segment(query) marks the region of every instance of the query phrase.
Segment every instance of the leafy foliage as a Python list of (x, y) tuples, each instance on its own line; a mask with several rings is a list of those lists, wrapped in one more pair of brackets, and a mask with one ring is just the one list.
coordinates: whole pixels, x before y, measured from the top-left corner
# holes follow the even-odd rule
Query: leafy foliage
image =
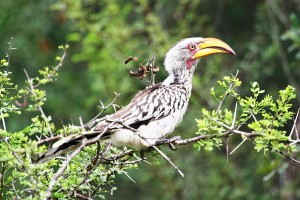
[[(194, 132), (198, 131), (194, 123), (196, 117), (200, 119), (202, 107), (217, 118), (213, 112), (219, 105), (219, 95), (225, 94), (221, 87), (215, 85), (214, 90), (218, 97), (217, 101), (210, 99), (209, 89), (222, 77), (237, 68), (240, 72), (239, 78), (243, 83), (243, 87), (239, 87), (236, 92), (242, 97), (254, 97), (247, 84), (256, 82), (267, 92), (259, 94), (256, 104), (269, 95), (277, 107), (278, 91), (290, 84), (296, 88), (297, 102), (290, 110), (296, 113), (299, 106), (299, 61), (298, 57), (299, 37), (299, 3), (295, 1), (202, 1), (194, 0), (156, 1), (140, 0), (131, 2), (120, 0), (107, 1), (81, 0), (70, 1), (66, 0), (29, 2), (17, 0), (0, 2), (0, 17), (1, 33), (0, 53), (10, 67), (9, 77), (13, 83), (19, 85), (21, 89), (25, 89), (23, 68), (27, 69), (31, 79), (44, 76), (38, 75), (38, 69), (45, 70), (40, 66), (50, 63), (58, 53), (57, 46), (68, 41), (71, 47), (68, 52), (69, 57), (65, 61), (59, 77), (55, 83), (42, 85), (37, 88), (41, 93), (42, 107), (48, 122), (38, 112), (27, 112), (26, 100), (32, 107), (32, 111), (37, 109), (31, 98), (22, 96), (8, 101), (10, 106), (18, 107), (4, 114), (7, 129), (10, 133), (3, 134), (11, 138), (21, 131), (30, 140), (15, 140), (28, 142), (49, 133), (49, 125), (54, 134), (66, 134), (71, 131), (68, 126), (60, 128), (62, 124), (78, 123), (79, 115), (85, 121), (98, 113), (99, 99), (109, 102), (113, 97), (113, 91), (122, 92), (119, 105), (125, 105), (136, 91), (148, 83), (126, 78), (131, 66), (122, 66), (124, 58), (131, 55), (146, 57), (155, 55), (158, 64), (162, 70), (163, 57), (166, 50), (177, 41), (183, 38), (192, 36), (217, 37), (229, 43), (237, 53), (237, 59), (222, 57), (203, 59), (196, 72), (193, 85), (193, 92), (188, 112), (180, 126), (173, 132), (185, 138), (192, 137)], [(185, 174), (186, 178), (180, 179), (169, 165), (160, 161), (160, 168), (141, 164), (143, 170), (127, 171), (139, 184), (134, 184), (124, 175), (116, 176), (117, 190), (111, 199), (132, 199), (133, 194), (136, 198), (146, 199), (300, 199), (299, 184), (299, 166), (275, 153), (259, 153), (251, 151), (252, 139), (236, 136), (231, 139), (221, 140), (223, 145), (210, 152), (192, 152), (189, 147), (168, 154), (171, 158)], [(234, 114), (234, 103), (238, 102), (237, 117), (243, 112), (239, 101), (230, 95), (219, 110), (226, 119), (225, 125), (231, 125)], [(3, 48), (13, 35), (17, 50), (8, 51), (10, 58), (5, 57), (7, 49)], [(282, 126), (273, 129), (286, 132), (285, 136), (289, 136), (293, 124), (291, 120)], [(240, 144), (241, 140), (249, 141), (227, 158), (224, 154)], [(18, 94), (18, 88), (9, 90), (10, 98)], [(294, 159), (300, 158), (298, 152), (290, 152)], [(264, 147), (267, 141), (263, 141), (261, 151), (270, 151)], [(11, 170), (4, 170), (6, 178), (11, 174)], [(258, 112), (257, 121), (263, 119), (262, 113)], [(249, 133), (250, 128), (246, 125), (241, 128)], [(158, 80), (162, 80), (164, 73), (158, 73)], [(255, 127), (255, 120), (251, 116), (249, 121)], [(12, 186), (8, 184), (6, 188), (13, 194)], [(267, 113), (273, 117), (271, 109), (267, 106)], [(299, 130), (299, 121), (293, 130)], [(23, 188), (16, 182), (16, 189)], [(7, 156), (15, 156), (8, 150)], [(268, 125), (259, 121), (260, 126)], [(7, 67), (1, 67), (3, 73)], [(43, 96), (43, 91), (47, 91), (47, 95)], [(13, 114), (22, 111), (21, 115)], [(14, 88), (15, 84), (7, 87)], [(260, 138), (256, 136), (252, 140)]]
[[(222, 141), (219, 137), (229, 136), (229, 134), (240, 134), (244, 140), (248, 138), (254, 143), (254, 148), (258, 151), (263, 150), (265, 153), (269, 151), (280, 152), (287, 152), (290, 157), (291, 151), (295, 151), (295, 142), (290, 142), (293, 140), (292, 135), (293, 131), (288, 135), (284, 128), (288, 122), (292, 121), (294, 114), (291, 110), (292, 105), (291, 101), (296, 98), (295, 89), (291, 86), (287, 86), (285, 90), (280, 90), (278, 98), (275, 101), (269, 94), (262, 98), (261, 95), (266, 92), (260, 89), (259, 84), (256, 82), (251, 83), (251, 88), (252, 96), (241, 97), (236, 91), (238, 86), (241, 86), (241, 81), (235, 76), (230, 77), (225, 76), (222, 81), (217, 82), (225, 91), (225, 92), (217, 96), (213, 89), (211, 89), (212, 94), (219, 102), (219, 108), (210, 112), (204, 108), (202, 111), (203, 119), (197, 119), (198, 130), (197, 134), (212, 135), (213, 139), (211, 138), (199, 141), (194, 145), (199, 151), (203, 145), (206, 150), (212, 151), (213, 147), (218, 147), (222, 145)], [(232, 97), (234, 101), (237, 101), (240, 107), (241, 111), (237, 117), (237, 110), (233, 112), (227, 108), (223, 110), (219, 109), (222, 105), (223, 101), (228, 97)]]
[[(30, 78), (27, 73), (26, 88), (18, 90), (17, 95), (12, 95), (11, 90), (17, 91), (17, 87), (11, 81), (9, 76), (11, 72), (7, 71), (8, 67), (8, 63), (5, 59), (1, 61), (1, 71), (0, 76), (2, 92), (1, 93), (1, 116), (3, 128), (0, 132), (1, 140), (0, 146), (1, 164), (1, 198), (4, 197), (8, 199), (21, 198), (32, 199), (43, 198), (49, 189), (48, 186), (55, 175), (56, 169), (62, 162), (53, 159), (45, 164), (35, 164), (35, 159), (46, 150), (46, 146), (41, 144), (42, 139), (46, 139), (51, 136), (63, 133), (68, 134), (79, 129), (67, 126), (58, 130), (51, 121), (51, 116), (46, 116), (42, 108), (45, 104), (46, 98), (46, 91), (39, 89), (40, 86), (53, 82), (58, 75), (58, 71), (64, 59), (64, 53), (62, 57), (58, 57), (59, 64), (52, 68), (47, 67), (39, 71), (40, 76), (34, 78)], [(68, 167), (61, 176), (58, 177), (57, 183), (50, 194), (52, 198), (68, 199), (72, 196), (83, 195), (104, 197), (103, 195), (109, 192), (112, 194), (116, 187), (106, 187), (112, 183), (116, 174), (123, 173), (124, 169), (137, 167), (134, 163), (127, 165), (119, 165), (112, 162), (105, 165), (94, 164), (90, 163), (95, 155), (95, 151), (99, 153), (95, 146), (90, 146), (70, 163)], [(12, 132), (6, 130), (6, 122), (9, 118), (11, 113), (21, 114), (20, 110), (15, 104), (14, 100), (19, 99), (21, 96), (26, 97), (30, 103), (22, 106), (27, 108), (21, 112), (33, 112), (38, 114), (32, 118), (32, 123), (20, 131)], [(120, 149), (110, 148), (110, 151), (101, 153), (103, 157), (109, 157), (120, 153)], [(67, 48), (69, 46), (59, 47), (65, 52)], [(105, 149), (105, 144), (100, 144), (103, 146), (97, 148)]]
[[(81, 146), (63, 161), (55, 159), (43, 164), (35, 164), (36, 158), (44, 152), (46, 146), (42, 143), (55, 139), (57, 135), (62, 134), (67, 135), (76, 132), (84, 134), (84, 127), (75, 127), (69, 124), (62, 129), (57, 129), (51, 121), (51, 116), (46, 116), (43, 109), (46, 98), (46, 91), (38, 89), (41, 85), (53, 82), (58, 75), (58, 71), (64, 59), (65, 52), (68, 46), (61, 47), (64, 51), (64, 55), (58, 58), (59, 64), (51, 68), (46, 67), (39, 71), (40, 77), (30, 78), (26, 71), (27, 80), (25, 89), (19, 90), (19, 94), (11, 97), (10, 91), (13, 84), (10, 80), (8, 71), (1, 73), (2, 78), (3, 98), (7, 100), (7, 104), (3, 104), (2, 119), (3, 128), (0, 133), (1, 139), (1, 160), (2, 180), (0, 187), (2, 192), (7, 198), (51, 198), (68, 199), (72, 197), (90, 198), (95, 197), (105, 198), (106, 193), (112, 194), (116, 187), (109, 185), (114, 184), (115, 175), (125, 173), (129, 169), (135, 169), (140, 159), (132, 160), (134, 154), (131, 150), (125, 153), (116, 148), (110, 147), (109, 143), (98, 143), (89, 147)], [(216, 110), (209, 111), (205, 109), (201, 110), (204, 118), (196, 120), (198, 127), (197, 135), (206, 136), (192, 141), (198, 142), (194, 145), (199, 151), (202, 147), (209, 152), (215, 147), (220, 148), (223, 144), (223, 138), (235, 134), (241, 135), (244, 140), (249, 139), (253, 141), (257, 151), (264, 151), (287, 152), (287, 156), (291, 156), (291, 151), (295, 151), (295, 145), (299, 140), (292, 141), (291, 135), (287, 136), (285, 131), (281, 129), (288, 121), (292, 120), (293, 113), (290, 111), (291, 105), (290, 101), (295, 98), (295, 89), (290, 86), (279, 92), (279, 96), (275, 102), (269, 94), (259, 100), (261, 94), (266, 91), (261, 90), (257, 82), (251, 83), (252, 96), (241, 97), (237, 90), (242, 84), (237, 75), (225, 76), (218, 84), (224, 92), (219, 94), (212, 87), (211, 92), (214, 98), (220, 103)], [(27, 97), (30, 102), (24, 112), (34, 112), (39, 114), (32, 118), (32, 123), (22, 130), (15, 132), (7, 132), (5, 119), (10, 116), (4, 113), (20, 113), (12, 101), (21, 96)], [(237, 117), (237, 106), (234, 112), (227, 108), (222, 109), (223, 101), (230, 97), (239, 102), (242, 111)], [(247, 125), (248, 131), (241, 131), (242, 127)], [(8, 62), (2, 61), (6, 67)], [(35, 136), (38, 140), (33, 139)]]

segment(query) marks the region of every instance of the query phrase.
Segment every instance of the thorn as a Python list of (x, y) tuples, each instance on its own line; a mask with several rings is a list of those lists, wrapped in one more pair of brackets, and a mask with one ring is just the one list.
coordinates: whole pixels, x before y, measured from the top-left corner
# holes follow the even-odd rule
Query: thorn
[(233, 119), (232, 124), (230, 128), (233, 129), (235, 125), (236, 121), (237, 105), (237, 103), (236, 101), (235, 108)]
[(229, 140), (227, 136), (225, 142), (226, 140), (226, 151), (227, 163), (228, 165), (229, 155), (229, 144), (228, 140)]
[(128, 172), (124, 171), (123, 172), (132, 182), (136, 183), (136, 182), (133, 178), (128, 175)]
[(153, 148), (167, 161), (176, 171), (177, 172), (183, 177), (184, 177), (184, 175), (178, 167), (171, 161), (169, 157), (168, 157), (160, 150), (155, 146), (152, 146), (152, 148)]
[(246, 137), (239, 145), (230, 152), (230, 155), (234, 153), (247, 139)]
[[(297, 113), (293, 123), (293, 126), (289, 135), (290, 139), (292, 135), (296, 126), (296, 123), (298, 119), (299, 115), (300, 107), (297, 111)], [(299, 137), (297, 133), (298, 132), (294, 132), (296, 133), (296, 138), (298, 136)]]
[(101, 107), (99, 108), (103, 109), (105, 107), (102, 101), (100, 99), (99, 102), (101, 105)]

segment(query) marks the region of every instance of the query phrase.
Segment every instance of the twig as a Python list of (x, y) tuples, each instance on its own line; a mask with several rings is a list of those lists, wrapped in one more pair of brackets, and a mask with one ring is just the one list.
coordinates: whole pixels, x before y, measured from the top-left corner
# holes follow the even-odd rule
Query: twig
[[(57, 71), (62, 67), (64, 59), (65, 59), (67, 55), (66, 50), (64, 47), (63, 55), (59, 58), (59, 62), (54, 68), (53, 66), (53, 70), (56, 72)], [(46, 79), (49, 79), (55, 76), (55, 75), (50, 73), (48, 74), (47, 75)], [(34, 88), (38, 87), (41, 83), (36, 83), (38, 84), (34, 85)]]
[[(223, 103), (223, 102), (229, 94), (231, 89), (234, 87), (234, 83), (231, 83), (225, 93), (222, 98), (219, 102), (218, 108), (217, 108), (216, 112), (217, 114), (219, 110), (220, 110)], [(235, 75), (235, 77), (237, 77), (239, 72), (238, 69)]]
[(236, 123), (237, 109), (237, 103), (236, 101), (235, 107), (234, 114), (232, 122), (230, 129), (233, 129), (234, 128)]
[[(100, 115), (110, 107), (114, 105), (115, 105), (115, 101), (119, 98), (120, 94), (115, 92), (115, 96), (113, 100), (106, 106), (104, 106), (104, 105), (100, 100), (101, 106), (101, 111), (92, 119), (84, 125), (84, 127), (88, 127), (93, 126), (93, 125), (95, 122), (96, 120), (97, 122), (102, 120), (97, 120)], [(105, 119), (105, 117), (101, 118), (104, 119)]]
[[(52, 132), (51, 127), (47, 118), (47, 117), (44, 112), (41, 106), (39, 104), (38, 106), (38, 110), (39, 110), (44, 121), (46, 122), (47, 128), (51, 137), (53, 137), (53, 133)], [(34, 91), (35, 87), (33, 85), (32, 80), (29, 76), (26, 70), (27, 69), (23, 69), (27, 78), (30, 88), (29, 89), (32, 95), (34, 95), (36, 98), (36, 93)]]
[(60, 139), (62, 137), (60, 136), (54, 136), (52, 137), (40, 140), (37, 142), (37, 145), (39, 145), (49, 142), (55, 141)]
[(4, 131), (6, 132), (7, 131), (6, 126), (5, 120), (3, 114), (2, 109), (0, 109), (1, 113), (0, 114), (1, 114), (1, 118), (3, 126)]
[(59, 169), (53, 177), (50, 182), (44, 198), (46, 200), (50, 198), (52, 194), (52, 192), (54, 188), (54, 186), (58, 180), (58, 179), (62, 174), (73, 158), (74, 157), (78, 154), (79, 154), (82, 149), (86, 146), (88, 140), (84, 139), (81, 144), (79, 148), (78, 148), (69, 156), (67, 158), (63, 163)]
[(77, 193), (76, 190), (74, 196), (79, 198), (82, 199), (91, 200), (93, 199), (89, 197), (79, 193)]
[(147, 64), (149, 66), (150, 70), (150, 86), (153, 86), (155, 83), (155, 73), (153, 71), (154, 64), (155, 62), (155, 58), (153, 58), (149, 60)]
[(6, 168), (5, 163), (3, 162), (1, 162), (1, 166), (0, 181), (0, 200), (4, 199), (3, 198), (2, 194), (3, 196), (4, 181), (4, 175)]
[[(96, 154), (92, 160), (92, 163), (87, 166), (86, 169), (88, 169), (96, 165), (97, 161), (99, 158), (101, 147), (100, 149), (101, 145), (100, 147), (100, 142), (98, 141), (96, 142), (97, 146), (97, 149)], [(109, 145), (106, 146), (108, 147)], [(110, 143), (106, 143), (108, 144)]]
[(229, 141), (228, 137), (225, 138), (226, 150), (226, 158), (228, 164), (229, 158)]
[(14, 150), (9, 143), (6, 137), (4, 137), (1, 133), (0, 135), (1, 139), (5, 142), (8, 148), (13, 155), (17, 160), (19, 163), (24, 169), (25, 170), (27, 169), (25, 168), (23, 163), (22, 161), (18, 156)]
[(17, 192), (13, 181), (12, 183), (12, 187), (17, 199), (21, 199)]
[(9, 65), (10, 67), (11, 54), (12, 50), (18, 49), (13, 47), (12, 46), (12, 42), (14, 38), (13, 39), (13, 35), (10, 40), (7, 44), (9, 45), (8, 49), (8, 53), (6, 54), (7, 62), (8, 62), (7, 67), (7, 71), (8, 69)]
[(248, 138), (244, 138), (240, 144), (233, 149), (230, 153), (230, 155), (234, 153), (247, 139)]
[(294, 162), (295, 162), (299, 164), (300, 164), (300, 161), (297, 160), (291, 157), (280, 151), (275, 151), (278, 153), (293, 161)]
[(136, 182), (132, 177), (128, 175), (128, 172), (124, 171), (123, 172), (132, 182), (136, 183)]
[(119, 154), (112, 157), (112, 160), (116, 160), (125, 156), (129, 156), (133, 155), (134, 151), (131, 149), (129, 150), (127, 150)]
[(168, 162), (182, 177), (184, 177), (184, 175), (178, 167), (171, 161), (169, 157), (168, 157), (160, 150), (155, 146), (152, 146), (152, 148), (153, 148)]
[[(179, 140), (174, 141), (174, 144), (178, 146), (183, 145), (184, 145), (197, 142), (198, 141), (205, 139), (217, 137), (217, 134), (211, 134), (207, 135), (202, 135), (191, 138)], [(225, 137), (225, 135), (221, 135), (223, 136), (219, 135), (222, 137)]]
[[(98, 140), (97, 145), (97, 151), (95, 156), (92, 160), (92, 164), (91, 162), (87, 167), (84, 168), (88, 170), (87, 171), (82, 181), (74, 188), (75, 192), (77, 191), (75, 190), (81, 186), (81, 185), (85, 183), (86, 180), (89, 176), (100, 163), (99, 161), (100, 149), (100, 143)], [(102, 152), (102, 155), (107, 153), (107, 152), (110, 147), (110, 143), (109, 142), (107, 146), (106, 146)], [(72, 194), (74, 191), (70, 191), (69, 194), (69, 196), (72, 196)]]
[[(291, 138), (293, 133), (296, 126), (296, 125), (299, 115), (300, 108), (298, 108), (296, 116), (293, 122), (293, 126), (290, 132), (289, 137), (290, 138)], [(296, 137), (298, 140), (297, 135), (299, 137), (297, 133), (296, 135)]]
[(67, 158), (63, 163), (50, 182), (49, 186), (48, 187), (47, 191), (45, 195), (45, 199), (51, 198), (50, 197), (54, 188), (54, 186), (58, 179), (62, 174), (66, 168), (73, 158), (75, 156), (80, 153), (83, 148), (88, 145), (96, 142), (102, 137), (105, 132), (107, 132), (108, 128), (106, 126), (101, 133), (97, 136), (94, 138), (88, 140), (85, 138), (83, 138), (81, 145), (69, 156)]
[(252, 113), (252, 109), (248, 110), (250, 111), (250, 114), (252, 118), (253, 118), (256, 123), (257, 121), (257, 120), (253, 112)]

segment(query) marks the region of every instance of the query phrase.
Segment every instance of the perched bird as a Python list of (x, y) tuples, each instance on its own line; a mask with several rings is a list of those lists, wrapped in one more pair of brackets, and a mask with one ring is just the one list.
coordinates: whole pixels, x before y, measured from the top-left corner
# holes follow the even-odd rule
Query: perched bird
[[(200, 58), (213, 54), (223, 53), (236, 55), (230, 46), (218, 39), (210, 38), (193, 37), (184, 39), (175, 44), (166, 54), (164, 64), (165, 68), (168, 73), (168, 77), (163, 82), (150, 86), (143, 90), (138, 92), (128, 105), (111, 115), (107, 116), (90, 131), (94, 133), (83, 136), (89, 139), (97, 136), (103, 130), (107, 130), (100, 139), (105, 139), (109, 138), (114, 146), (127, 146), (139, 150), (144, 149), (155, 144), (159, 140), (168, 136), (181, 121), (187, 109), (192, 89), (192, 80), (195, 70)], [(58, 155), (75, 149), (80, 145), (83, 138), (82, 134), (76, 134), (64, 138), (53, 144), (52, 148), (41, 157), (38, 162), (44, 162)]]

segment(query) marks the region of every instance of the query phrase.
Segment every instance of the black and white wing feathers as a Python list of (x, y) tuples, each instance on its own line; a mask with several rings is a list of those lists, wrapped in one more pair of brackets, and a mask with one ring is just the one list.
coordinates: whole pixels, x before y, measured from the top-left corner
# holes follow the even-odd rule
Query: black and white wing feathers
[[(128, 105), (115, 113), (109, 116), (106, 120), (111, 122), (114, 121), (122, 123), (125, 125), (130, 126), (137, 129), (140, 125), (147, 124), (152, 120), (157, 120), (161, 118), (165, 117), (181, 109), (186, 104), (188, 100), (190, 95), (188, 90), (182, 85), (170, 85), (156, 84), (145, 89), (139, 92), (132, 100)], [(95, 130), (99, 129), (96, 126)]]

